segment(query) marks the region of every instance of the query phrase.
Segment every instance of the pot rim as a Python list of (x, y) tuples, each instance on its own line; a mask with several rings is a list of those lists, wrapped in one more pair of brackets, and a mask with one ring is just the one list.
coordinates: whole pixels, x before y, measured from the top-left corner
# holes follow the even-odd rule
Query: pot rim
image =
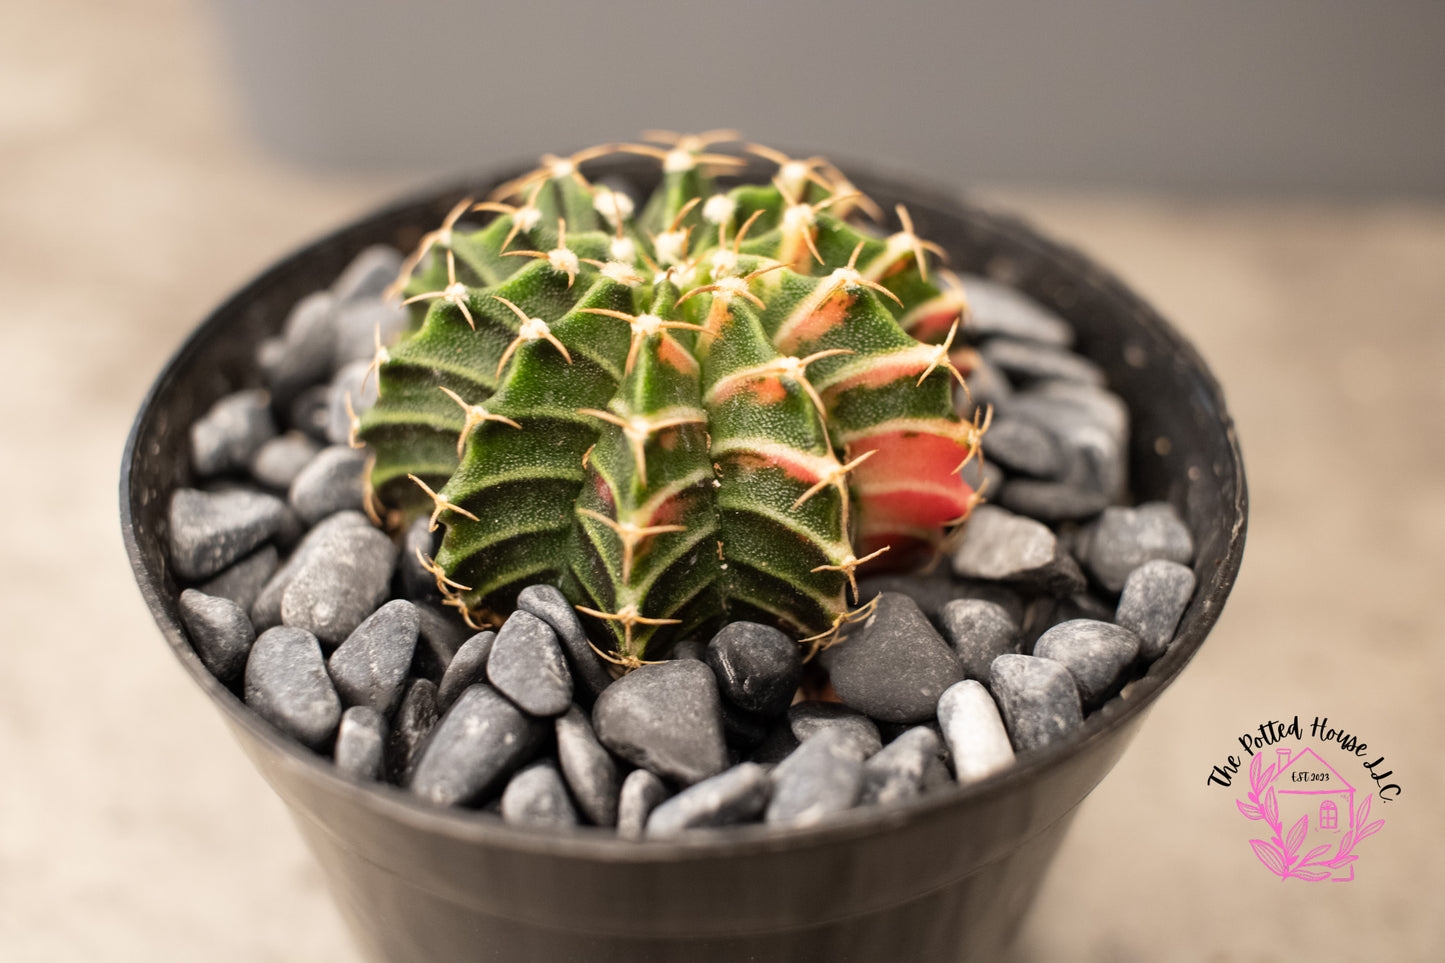
[(780, 829), (759, 825), (736, 826), (665, 840), (624, 840), (608, 828), (584, 826), (558, 831), (513, 826), (486, 812), (434, 806), (387, 782), (362, 783), (340, 775), (331, 760), (312, 752), (265, 721), (207, 671), (162, 597), (164, 581), (142, 552), (133, 510), (140, 430), (158, 401), (207, 340), (260, 291), (277, 282), (317, 249), (373, 222), (505, 181), (534, 168), (533, 162), (499, 165), (496, 170), (408, 193), (292, 249), (241, 286), (208, 313), (167, 360), (144, 397), (125, 443), (119, 491), (121, 526), (133, 573), (150, 612), (189, 676), (222, 708), (231, 724), (240, 726), (274, 751), (280, 764), (310, 770), (329, 790), (381, 815), (420, 830), (518, 853), (641, 864), (738, 857), (839, 844), (916, 824), (954, 807), (987, 802), (1007, 794), (1143, 716), (1196, 653), (1218, 619), (1241, 564), (1247, 524), (1248, 496), (1237, 433), (1218, 382), (1194, 346), (1114, 275), (1069, 246), (1044, 237), (1022, 218), (976, 207), (928, 180), (877, 172), (877, 165), (854, 163), (843, 157), (837, 166), (867, 194), (906, 193), (928, 203), (948, 217), (979, 218), (1009, 227), (1021, 245), (1056, 263), (1073, 263), (1081, 284), (1125, 305), (1198, 375), (1231, 454), (1228, 469), (1235, 487), (1229, 538), (1213, 578), (1190, 604), (1169, 649), (1129, 686), (1127, 699), (1113, 698), (1061, 742), (1021, 756), (1011, 767), (972, 784), (951, 786), (903, 804), (852, 809), (816, 827)]

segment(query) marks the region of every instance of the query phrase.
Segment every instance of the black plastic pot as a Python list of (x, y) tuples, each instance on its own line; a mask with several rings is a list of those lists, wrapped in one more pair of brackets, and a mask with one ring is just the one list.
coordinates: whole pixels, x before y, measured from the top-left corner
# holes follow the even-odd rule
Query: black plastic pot
[[(169, 361), (141, 408), (125, 452), (120, 495), (125, 539), (138, 582), (162, 632), (194, 680), (212, 697), (256, 766), (293, 811), (366, 955), (379, 960), (615, 961), (941, 960), (994, 958), (1015, 931), (1080, 801), (1114, 765), (1155, 699), (1197, 651), (1219, 614), (1241, 564), (1247, 504), (1240, 452), (1218, 385), (1194, 349), (1124, 285), (1077, 253), (1042, 238), (1019, 221), (967, 206), (948, 195), (852, 170), (855, 183), (886, 208), (906, 202), (920, 234), (944, 245), (956, 268), (1008, 281), (1074, 322), (1081, 350), (1101, 364), (1133, 412), (1132, 487), (1139, 500), (1167, 499), (1177, 507), (1195, 536), (1199, 590), (1168, 653), (1065, 743), (1026, 757), (996, 777), (888, 811), (859, 810), (821, 829), (781, 832), (748, 827), (697, 842), (631, 843), (594, 830), (544, 833), (515, 829), (486, 814), (438, 810), (391, 786), (360, 786), (253, 714), (202, 667), (178, 621), (178, 588), (163, 551), (168, 494), (189, 481), (187, 428), (218, 396), (255, 382), (254, 349), (303, 294), (327, 285), (361, 248), (380, 241), (408, 249), (459, 198), (516, 175), (517, 169), (399, 204), (350, 225), (280, 261), (220, 306)], [(624, 158), (612, 170), (647, 186), (647, 166)]]

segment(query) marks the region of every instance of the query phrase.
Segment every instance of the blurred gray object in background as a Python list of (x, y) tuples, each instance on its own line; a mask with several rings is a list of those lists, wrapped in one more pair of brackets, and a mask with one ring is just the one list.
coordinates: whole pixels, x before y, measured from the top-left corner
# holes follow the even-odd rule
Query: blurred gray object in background
[(275, 154), (314, 166), (438, 173), (637, 135), (642, 127), (702, 128), (737, 125), (751, 138), (869, 158), (942, 181), (1140, 187), (1198, 191), (1445, 195), (1445, 55), (1445, 5), (1434, 0), (1382, 0), (1378, 2), (1129, 0), (951, 3), (770, 0), (657, 4), (646, 0), (487, 2), (452, 0), (209, 0), (257, 135)]

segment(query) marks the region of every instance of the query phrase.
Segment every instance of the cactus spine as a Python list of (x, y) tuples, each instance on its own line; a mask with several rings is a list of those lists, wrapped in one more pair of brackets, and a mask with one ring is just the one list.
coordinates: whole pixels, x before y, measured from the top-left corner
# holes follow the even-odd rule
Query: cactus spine
[[(744, 162), (710, 149), (731, 131), (698, 136), (656, 135), (662, 145), (607, 145), (564, 158), (546, 156), (540, 169), (501, 187), (483, 203), (461, 202), (408, 260), (392, 292), (425, 309), (415, 330), (396, 345), (378, 348), (379, 401), (361, 417), (357, 433), (374, 452), (372, 483), (380, 501), (402, 515), (422, 509), (448, 529), (431, 567), (448, 602), (475, 624), (496, 619), (528, 583), (550, 581), (611, 634), (613, 660), (630, 667), (678, 637), (723, 618), (766, 620), (800, 636), (826, 639), (849, 619), (857, 569), (865, 563), (907, 565), (929, 556), (978, 499), (957, 471), (978, 450), (983, 426), (962, 421), (954, 409), (952, 342), (966, 306), (956, 282), (939, 287), (929, 275), (928, 254), (942, 252), (916, 236), (906, 210), (898, 208), (902, 230), (881, 237), (848, 223), (849, 213), (873, 206), (821, 160), (796, 161), (754, 144), (746, 149), (779, 165), (772, 182), (718, 190), (713, 177)], [(580, 167), (612, 151), (646, 154), (662, 162), (662, 182), (638, 212), (627, 195), (587, 182)], [(478, 211), (494, 216), (480, 230), (461, 230), (461, 218)]]

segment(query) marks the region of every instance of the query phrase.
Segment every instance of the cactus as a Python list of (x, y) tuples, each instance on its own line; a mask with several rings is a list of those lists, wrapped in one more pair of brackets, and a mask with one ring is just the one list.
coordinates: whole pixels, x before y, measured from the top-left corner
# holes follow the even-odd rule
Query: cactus
[[(372, 490), (397, 523), (420, 510), (447, 530), (435, 559), (423, 558), (446, 598), (473, 625), (496, 621), (529, 583), (554, 583), (611, 637), (613, 662), (632, 667), (689, 633), (725, 618), (767, 621), (818, 645), (858, 616), (856, 572), (863, 565), (900, 567), (928, 560), (979, 499), (957, 470), (978, 453), (983, 424), (961, 420), (954, 407), (954, 382), (963, 383), (952, 343), (967, 306), (955, 278), (927, 266), (937, 247), (918, 238), (900, 205), (901, 230), (886, 236), (849, 223), (853, 211), (882, 214), (821, 159), (795, 160), (754, 144), (744, 148), (779, 165), (771, 181), (718, 190), (715, 179), (745, 165), (742, 158), (713, 150), (731, 131), (695, 136), (656, 133), (647, 144), (611, 144), (544, 163), (479, 203), (462, 201), (406, 262), (390, 293), (417, 307), (414, 329), (396, 345), (376, 347), (379, 400), (354, 424), (356, 436), (372, 449)], [(646, 155), (662, 162), (661, 183), (639, 210), (627, 195), (587, 181), (580, 168), (613, 151)], [(481, 229), (462, 229), (463, 216), (492, 215)]]

